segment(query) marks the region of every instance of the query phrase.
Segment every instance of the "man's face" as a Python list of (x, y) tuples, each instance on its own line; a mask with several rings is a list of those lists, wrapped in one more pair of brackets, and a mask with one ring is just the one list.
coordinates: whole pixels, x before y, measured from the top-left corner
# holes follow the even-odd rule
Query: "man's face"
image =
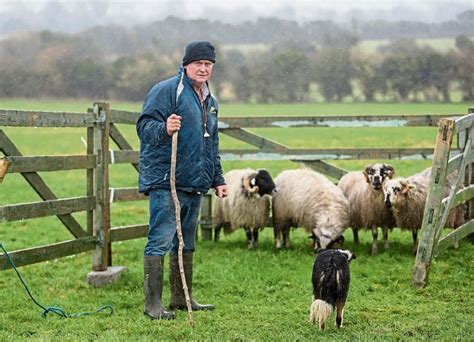
[(206, 60), (195, 61), (190, 63), (185, 67), (187, 76), (195, 83), (200, 85), (208, 81), (211, 76), (213, 67), (213, 62)]

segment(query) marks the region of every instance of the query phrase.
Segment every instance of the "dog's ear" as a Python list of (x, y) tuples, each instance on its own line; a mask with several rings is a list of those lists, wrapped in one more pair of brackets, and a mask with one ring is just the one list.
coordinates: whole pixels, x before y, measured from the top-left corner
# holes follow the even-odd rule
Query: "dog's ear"
[(354, 259), (356, 259), (356, 257), (354, 253), (352, 251), (348, 250), (339, 250), (339, 252), (340, 252), (347, 258), (348, 262), (349, 262)]
[(350, 255), (350, 257), (348, 259), (349, 262), (355, 259), (356, 259), (356, 255), (355, 254), (351, 252)]

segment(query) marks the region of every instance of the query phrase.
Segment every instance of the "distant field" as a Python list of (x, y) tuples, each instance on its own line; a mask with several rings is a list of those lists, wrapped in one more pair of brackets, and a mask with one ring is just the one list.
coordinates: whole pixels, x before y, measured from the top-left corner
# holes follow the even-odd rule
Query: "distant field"
[[(426, 39), (415, 39), (415, 40), (419, 46), (428, 46), (438, 51), (443, 53), (447, 52), (452, 49), (455, 49), (455, 38), (428, 38)], [(227, 45), (223, 45), (222, 47), (224, 51), (226, 51), (234, 49), (240, 51), (245, 54), (251, 54), (249, 53), (264, 51), (269, 48), (269, 45), (263, 44), (231, 44)], [(361, 40), (355, 48), (361, 49), (363, 51), (367, 53), (372, 53), (376, 51), (379, 47), (390, 44), (393, 41), (386, 39), (381, 39), (377, 40)]]
[[(420, 46), (428, 46), (438, 51), (443, 53), (447, 52), (452, 49), (455, 49), (455, 39), (451, 38), (440, 38), (434, 39), (416, 39), (417, 44)], [(367, 53), (375, 52), (379, 47), (390, 44), (391, 40), (362, 40), (357, 46)]]

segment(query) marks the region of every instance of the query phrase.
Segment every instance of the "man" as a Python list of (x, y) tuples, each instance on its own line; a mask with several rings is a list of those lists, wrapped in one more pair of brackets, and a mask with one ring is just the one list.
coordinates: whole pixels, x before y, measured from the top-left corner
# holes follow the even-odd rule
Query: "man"
[(211, 43), (203, 41), (195, 41), (187, 45), (180, 70), (177, 75), (153, 86), (147, 95), (137, 125), (137, 132), (140, 139), (140, 159), (139, 191), (150, 196), (150, 214), (148, 238), (144, 253), (144, 284), (145, 300), (144, 313), (153, 319), (175, 319), (174, 313), (165, 309), (161, 300), (163, 285), (163, 261), (166, 253), (170, 251), (170, 309), (187, 309), (178, 264), (178, 243), (176, 228), (174, 205), (170, 190), (171, 138), (174, 132), (180, 131), (177, 150), (176, 187), (181, 209), (181, 221), (185, 246), (183, 256), (185, 274), (193, 310), (205, 310), (214, 309), (213, 305), (200, 305), (192, 297), (193, 254), (201, 196), (213, 187), (218, 197), (227, 197), (227, 191), (220, 162), (218, 143), (218, 130), (217, 119), (218, 105), (216, 99), (211, 96), (208, 84), (215, 61), (215, 50)]

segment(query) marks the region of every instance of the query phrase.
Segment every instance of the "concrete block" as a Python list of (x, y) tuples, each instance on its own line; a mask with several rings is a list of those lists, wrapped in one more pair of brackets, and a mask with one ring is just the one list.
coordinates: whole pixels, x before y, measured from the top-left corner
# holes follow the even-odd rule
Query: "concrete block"
[(86, 279), (87, 283), (96, 287), (101, 287), (105, 285), (113, 283), (118, 280), (121, 274), (128, 269), (123, 266), (109, 266), (106, 271), (93, 271), (88, 273)]

